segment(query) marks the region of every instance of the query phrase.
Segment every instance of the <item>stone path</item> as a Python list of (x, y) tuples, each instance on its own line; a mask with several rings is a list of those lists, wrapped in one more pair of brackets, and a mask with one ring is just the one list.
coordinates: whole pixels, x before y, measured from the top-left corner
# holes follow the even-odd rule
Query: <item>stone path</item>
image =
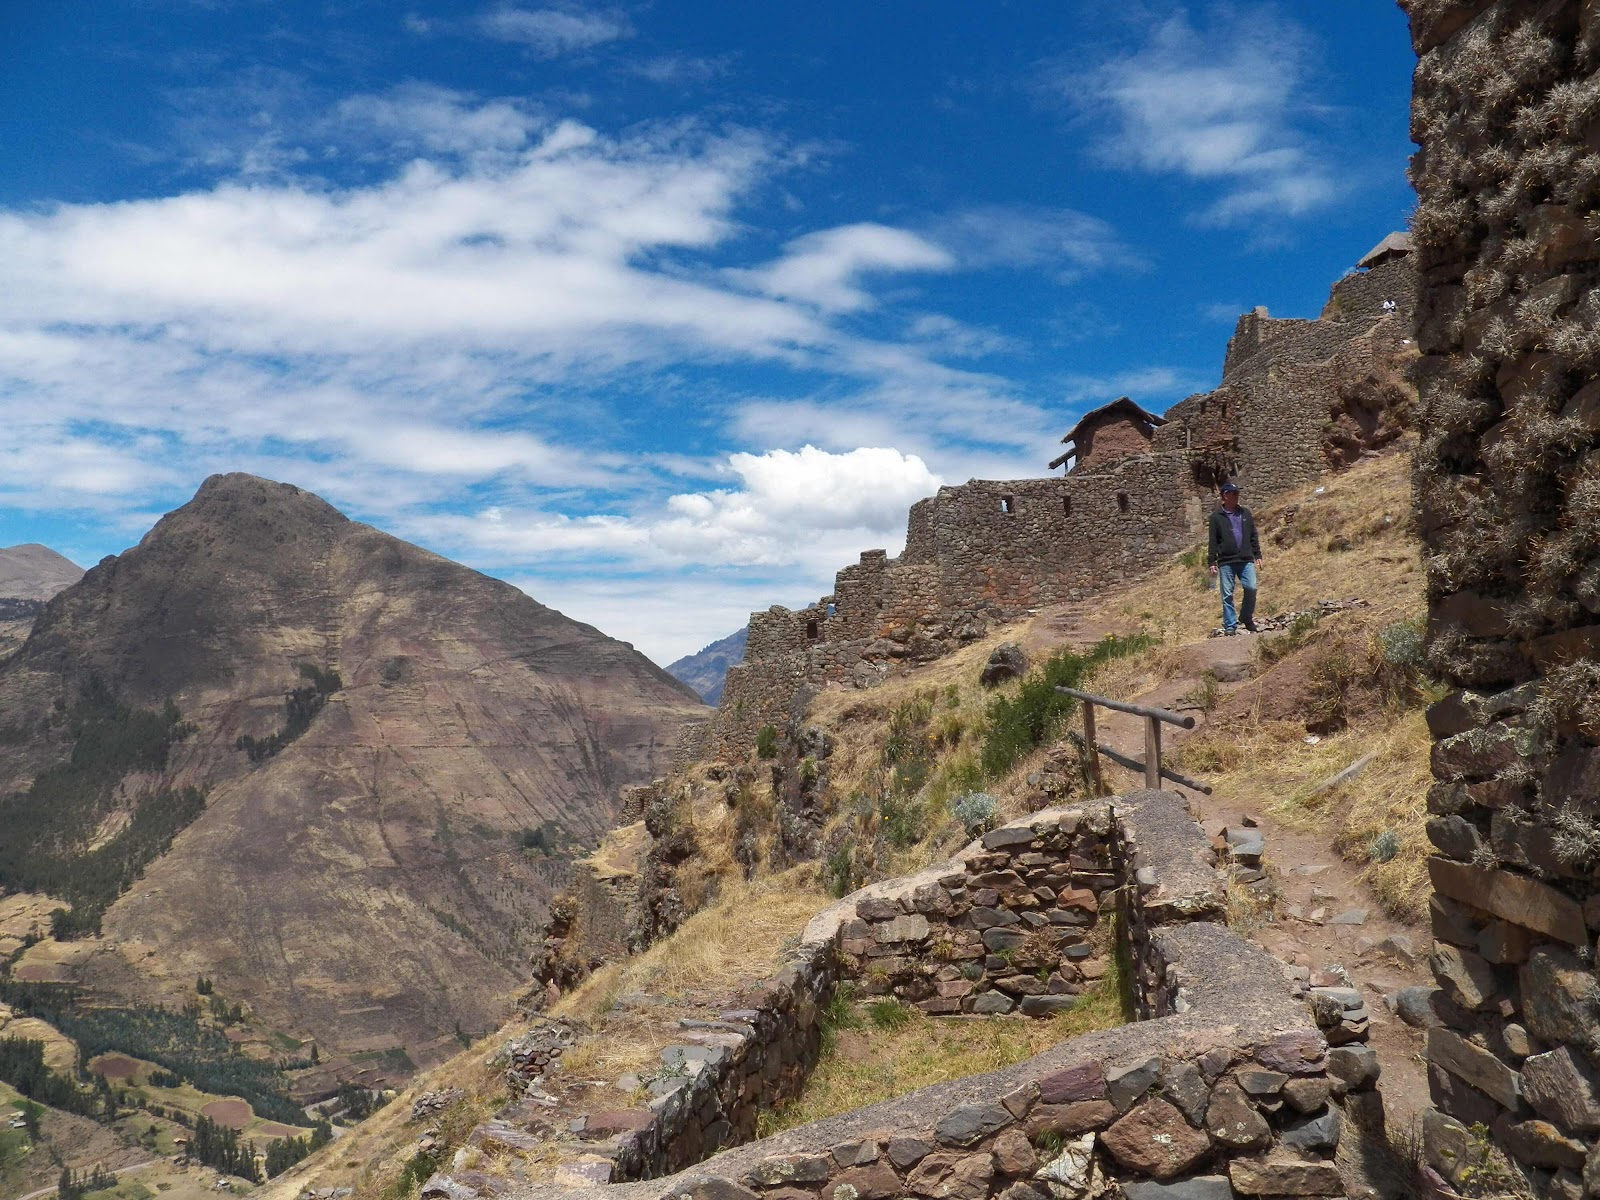
[[(1271, 919), (1255, 930), (1252, 938), (1284, 963), (1304, 985), (1357, 988), (1370, 1020), (1369, 1042), (1383, 1064), (1380, 1085), (1390, 1128), (1406, 1129), (1429, 1103), (1421, 1032), (1402, 1022), (1385, 999), (1405, 988), (1434, 985), (1427, 958), (1432, 939), (1430, 930), (1393, 920), (1358, 876), (1358, 869), (1335, 853), (1328, 835), (1290, 829), (1263, 812), (1242, 813), (1223, 795), (1204, 796), (1179, 787), (1208, 833), (1220, 837), (1224, 828), (1254, 826), (1264, 841), (1266, 862), (1279, 899)], [(1257, 637), (1245, 634), (1189, 644), (1180, 674), (1135, 699), (1144, 704), (1177, 709), (1208, 669), (1218, 676), (1223, 694), (1236, 690), (1248, 676)], [(1053, 638), (1084, 648), (1111, 632), (1074, 605), (1042, 614)], [(1096, 715), (1099, 740), (1137, 758), (1143, 758), (1143, 719), (1134, 716), (1099, 709)], [(1114, 792), (1137, 786), (1138, 774), (1103, 761), (1108, 785)], [(1189, 733), (1167, 725), (1162, 732), (1165, 746), (1179, 743)], [(1206, 714), (1195, 711), (1196, 732), (1204, 728)]]

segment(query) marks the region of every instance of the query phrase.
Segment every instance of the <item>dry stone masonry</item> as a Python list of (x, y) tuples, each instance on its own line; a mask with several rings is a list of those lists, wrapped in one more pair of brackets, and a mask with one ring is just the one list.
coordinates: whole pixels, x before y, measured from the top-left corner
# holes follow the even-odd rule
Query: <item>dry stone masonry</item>
[(1595, 939), (1600, 930), (1600, 668), (1600, 456), (1600, 75), (1600, 6), (1589, 0), (1409, 0), (1417, 64), (1412, 113), (1418, 210), (1414, 223), (1422, 435), (1415, 472), (1418, 517), (1427, 546), (1430, 660), (1459, 690), (1430, 709), (1435, 784), (1429, 793), (1435, 993), (1407, 998), (1411, 1023), (1429, 1026), (1427, 1048), (1435, 1111), (1425, 1127), (1425, 1149), (1437, 1192), (1464, 1185), (1483, 1131), (1524, 1170), (1534, 1195), (1565, 1200), (1600, 1197), (1600, 980), (1595, 973)]
[(1155, 427), (1128, 403), (1129, 416), (1101, 424), (1093, 431), (1093, 453), (1063, 476), (1005, 481), (976, 480), (945, 488), (911, 507), (904, 551), (897, 559), (874, 549), (837, 574), (833, 593), (800, 612), (778, 607), (751, 616), (744, 662), (729, 669), (722, 700), (705, 733), (708, 754), (738, 758), (765, 724), (782, 729), (809, 688), (829, 683), (866, 687), (882, 681), (898, 664), (926, 661), (985, 635), (993, 623), (1040, 605), (1092, 597), (1110, 579), (1125, 579), (1157, 567), (1200, 540), (1216, 484), (1232, 477), (1248, 490), (1253, 504), (1302, 485), (1397, 437), (1410, 419), (1410, 391), (1399, 373), (1415, 352), (1412, 346), (1413, 269), (1402, 238), (1397, 248), (1336, 283), (1319, 320), (1274, 320), (1262, 308), (1242, 317), (1228, 349), (1220, 388), (1175, 404)]
[[(1348, 1123), (1381, 1130), (1376, 1056), (1360, 1042), (1331, 1048), (1305, 1003), (1292, 997), (1279, 963), (1217, 922), (1225, 897), (1214, 850), (1178, 795), (1142, 792), (1081, 808), (1043, 810), (993, 831), (949, 861), (913, 876), (870, 886), (823, 911), (807, 927), (789, 965), (747, 1009), (687, 1025), (676, 1077), (658, 1077), (647, 1107), (563, 1120), (572, 1137), (547, 1141), (541, 1153), (561, 1159), (552, 1176), (527, 1184), (448, 1167), (425, 1184), (423, 1197), (468, 1200), (488, 1194), (598, 1200), (882, 1200), (899, 1196), (1068, 1200), (1121, 1193), (1132, 1200), (1346, 1195), (1334, 1154)], [(1005, 988), (1016, 958), (987, 945), (973, 958), (947, 959), (940, 945), (982, 943), (996, 931), (1069, 931), (1066, 948), (1092, 944), (1076, 938), (1115, 911), (1141, 1021), (1066, 1041), (1032, 1060), (985, 1076), (958, 1080), (747, 1144), (759, 1110), (793, 1091), (816, 1056), (822, 1011), (841, 979), (870, 979), (919, 1003), (953, 998), (971, 1021), (984, 1009), (969, 997), (1070, 996), (1048, 985), (1095, 958), (1041, 960), (1045, 992)], [(479, 1145), (513, 1144), (538, 1111), (536, 1082), (522, 1112), (511, 1110), (474, 1136)], [(944, 969), (955, 961), (980, 964), (984, 989), (941, 997)], [(517, 1053), (536, 1065), (561, 1052), (566, 1034), (548, 1029)], [(699, 1161), (722, 1144), (736, 1147)]]

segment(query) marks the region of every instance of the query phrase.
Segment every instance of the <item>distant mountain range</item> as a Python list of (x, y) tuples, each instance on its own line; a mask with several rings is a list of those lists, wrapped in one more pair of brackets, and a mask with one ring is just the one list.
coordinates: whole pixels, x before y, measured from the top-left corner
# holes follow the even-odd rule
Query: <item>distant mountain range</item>
[[(14, 976), (82, 983), (102, 1002), (183, 1005), (202, 973), (228, 1001), (243, 1001), (269, 1028), (316, 1040), (323, 1054), (429, 1064), (453, 1052), (459, 1032), (496, 1026), (526, 976), (552, 890), (565, 880), (562, 852), (594, 845), (613, 823), (618, 789), (665, 772), (683, 731), (707, 712), (691, 690), (627, 646), (495, 580), (345, 517), (318, 497), (288, 485), (240, 474), (209, 478), (191, 502), (163, 518), (134, 549), (103, 561), (45, 603), (26, 642), (0, 665), (0, 890), (38, 891), (73, 903), (64, 933), (91, 937), (26, 950)], [(38, 546), (3, 552), (14, 587), (47, 593), (46, 566), (62, 576), (77, 569)]]
[(684, 657), (667, 666), (666, 671), (689, 686), (709, 705), (717, 705), (720, 700), (728, 668), (742, 661), (747, 635), (747, 627), (709, 645), (695, 654)]

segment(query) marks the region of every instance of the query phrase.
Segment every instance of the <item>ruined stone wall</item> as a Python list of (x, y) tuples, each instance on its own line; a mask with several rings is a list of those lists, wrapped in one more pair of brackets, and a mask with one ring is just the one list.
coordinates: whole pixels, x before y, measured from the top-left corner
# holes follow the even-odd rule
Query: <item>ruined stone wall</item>
[(991, 605), (1008, 613), (1052, 602), (1081, 599), (1162, 562), (1193, 543), (1203, 529), (1203, 510), (1196, 498), (1189, 461), (1181, 453), (1130, 457), (1091, 474), (1072, 473), (1063, 478), (1010, 481), (978, 481), (939, 489), (930, 511), (943, 606), (951, 610)]
[(1575, 0), (1413, 0), (1407, 6), (1418, 56), (1412, 113), (1418, 207), (1413, 233), (1420, 284), (1416, 319), (1423, 432), (1414, 477), (1418, 521), (1426, 543), (1429, 663), (1459, 690), (1430, 709), (1435, 783), (1429, 794), (1437, 1018), (1427, 1044), (1433, 1097), (1439, 1109), (1424, 1126), (1429, 1167), (1457, 1183), (1477, 1123), (1527, 1171), (1534, 1195), (1572, 1200), (1600, 1195), (1600, 981), (1595, 972), (1595, 939), (1600, 930), (1600, 539), (1600, 287), (1600, 4)]
[[(950, 1196), (971, 1198), (1104, 1194), (1117, 1185), (1126, 1196), (1334, 1196), (1347, 1194), (1334, 1154), (1342, 1133), (1340, 1115), (1371, 1132), (1382, 1128), (1376, 1056), (1364, 1045), (1330, 1048), (1270, 956), (1209, 919), (1220, 911), (1224, 891), (1203, 832), (1176, 795), (1143, 791), (1113, 800), (1116, 822), (1099, 825), (1087, 810), (1046, 810), (998, 829), (945, 865), (865, 889), (819, 914), (807, 928), (793, 964), (750, 1007), (705, 1024), (683, 1077), (637, 1124), (609, 1113), (588, 1146), (552, 1146), (550, 1153), (570, 1156), (571, 1200), (655, 1200), (662, 1195), (739, 1198)], [(866, 925), (903, 925), (879, 944), (925, 940), (904, 938), (947, 879), (1010, 864), (1032, 869), (1028, 856), (1071, 859), (1081, 830), (1110, 855), (1092, 862), (1123, 878), (1127, 906), (1139, 913), (1144, 945), (1128, 949), (1140, 993), (1160, 998), (1151, 1020), (1066, 1041), (1034, 1059), (988, 1075), (957, 1080), (730, 1150), (679, 1174), (649, 1183), (580, 1187), (583, 1177), (602, 1181), (646, 1177), (754, 1126), (754, 1111), (786, 1084), (786, 1071), (815, 1054), (819, 1014)], [(425, 1199), (482, 1195), (468, 1179), (439, 1175), (423, 1186)]]

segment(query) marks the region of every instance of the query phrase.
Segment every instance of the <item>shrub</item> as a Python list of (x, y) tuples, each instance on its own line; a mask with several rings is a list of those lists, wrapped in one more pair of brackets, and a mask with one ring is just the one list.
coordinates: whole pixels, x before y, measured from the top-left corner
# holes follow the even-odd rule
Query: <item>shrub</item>
[(762, 725), (756, 736), (756, 748), (758, 756), (762, 759), (772, 759), (777, 756), (778, 748), (778, 731), (772, 724)]
[(962, 825), (969, 837), (975, 837), (992, 827), (998, 814), (998, 803), (995, 797), (985, 792), (968, 792), (956, 798), (951, 805), (952, 816)]
[(926, 831), (927, 815), (924, 806), (915, 796), (896, 788), (885, 792), (880, 800), (879, 811), (883, 836), (890, 845), (898, 849), (906, 849), (916, 844)]
[(829, 894), (836, 898), (841, 898), (853, 891), (858, 885), (854, 861), (854, 843), (846, 838), (833, 847), (824, 860), (820, 874), (821, 881)]
[(1068, 717), (1074, 712), (1078, 702), (1055, 691), (1058, 686), (1079, 687), (1094, 669), (1110, 661), (1140, 653), (1156, 644), (1156, 640), (1145, 633), (1127, 637), (1109, 636), (1082, 654), (1067, 649), (1056, 654), (1025, 678), (1016, 697), (998, 696), (989, 706), (982, 757), (983, 768), (988, 778), (1003, 776), (1026, 753), (1058, 736)]

